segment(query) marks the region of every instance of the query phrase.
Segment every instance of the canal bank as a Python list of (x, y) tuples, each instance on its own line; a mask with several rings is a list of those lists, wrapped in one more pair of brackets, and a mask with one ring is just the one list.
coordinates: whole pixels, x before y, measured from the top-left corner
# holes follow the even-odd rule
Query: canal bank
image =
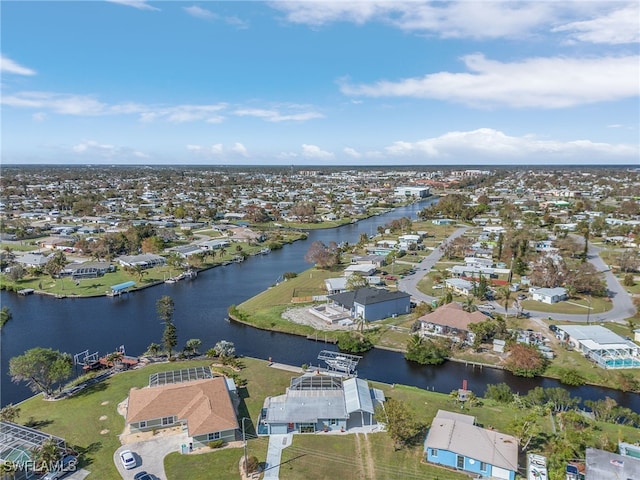
[[(16, 403), (33, 395), (24, 385), (12, 383), (8, 371), (9, 359), (22, 354), (28, 349), (40, 346), (74, 354), (88, 350), (103, 355), (125, 345), (127, 355), (142, 355), (151, 342), (160, 343), (163, 327), (156, 312), (156, 302), (164, 295), (172, 296), (175, 306), (174, 322), (177, 329), (179, 350), (191, 338), (201, 339), (203, 350), (213, 347), (218, 340), (233, 341), (238, 354), (293, 365), (317, 363), (319, 350), (338, 350), (333, 344), (318, 344), (303, 337), (263, 330), (227, 320), (229, 305), (238, 305), (273, 285), (284, 272), (303, 272), (311, 266), (303, 259), (311, 241), (319, 240), (327, 244), (332, 241), (355, 243), (361, 234), (373, 235), (382, 226), (399, 217), (416, 218), (417, 212), (431, 201), (409, 205), (385, 214), (330, 230), (309, 231), (308, 242), (296, 242), (268, 254), (248, 258), (244, 262), (202, 272), (196, 281), (158, 285), (121, 298), (104, 297), (60, 300), (38, 295), (22, 296), (4, 291), (0, 293), (1, 304), (10, 308), (14, 318), (3, 327), (0, 337), (0, 404)], [(406, 361), (401, 353), (378, 349), (364, 353), (358, 368), (360, 377), (392, 384), (403, 384), (446, 393), (460, 387), (466, 379), (470, 388), (481, 396), (488, 384), (509, 383), (514, 391), (524, 393), (537, 386), (561, 386), (584, 400), (612, 397), (620, 404), (640, 412), (640, 396), (597, 387), (566, 387), (550, 379), (522, 379), (497, 369), (474, 369), (452, 361), (437, 367), (422, 366)]]

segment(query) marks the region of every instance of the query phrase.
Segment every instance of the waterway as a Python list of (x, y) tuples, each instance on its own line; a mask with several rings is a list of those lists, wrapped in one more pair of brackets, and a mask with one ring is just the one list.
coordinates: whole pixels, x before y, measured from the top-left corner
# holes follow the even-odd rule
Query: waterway
[[(0, 404), (17, 403), (33, 394), (23, 385), (12, 383), (8, 373), (9, 359), (37, 346), (47, 347), (74, 354), (87, 350), (105, 355), (123, 344), (128, 355), (140, 355), (153, 342), (160, 343), (163, 328), (156, 311), (156, 300), (165, 295), (171, 296), (175, 304), (175, 322), (179, 336), (178, 345), (182, 346), (191, 338), (201, 339), (205, 350), (214, 346), (217, 341), (224, 339), (234, 342), (238, 354), (295, 365), (318, 364), (317, 355), (321, 349), (336, 350), (336, 346), (286, 334), (264, 331), (227, 320), (227, 308), (233, 304), (239, 304), (274, 284), (284, 272), (302, 272), (311, 266), (303, 258), (313, 240), (356, 243), (361, 233), (375, 234), (378, 226), (404, 216), (415, 219), (418, 211), (433, 200), (427, 200), (355, 223), (334, 229), (311, 231), (307, 240), (288, 245), (267, 255), (251, 257), (242, 263), (218, 267), (200, 273), (195, 280), (157, 286), (118, 297), (63, 299), (34, 295), (24, 297), (4, 291), (0, 293), (1, 305), (10, 307), (13, 317), (3, 328), (0, 337)], [(557, 381), (549, 379), (523, 379), (501, 370), (467, 366), (452, 361), (437, 367), (422, 366), (406, 361), (401, 353), (375, 349), (365, 354), (357, 369), (361, 378), (389, 383), (404, 384), (446, 393), (462, 386), (462, 381), (467, 380), (469, 389), (481, 396), (488, 384), (506, 382), (515, 390), (523, 394), (535, 386), (552, 387), (561, 386)], [(640, 412), (640, 395), (590, 386), (567, 389), (584, 400), (611, 397), (621, 404)]]

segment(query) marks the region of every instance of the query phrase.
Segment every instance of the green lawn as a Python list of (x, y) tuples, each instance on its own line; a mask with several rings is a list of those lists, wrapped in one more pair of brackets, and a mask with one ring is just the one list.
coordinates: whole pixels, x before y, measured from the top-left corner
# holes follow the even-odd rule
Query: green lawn
[[(122, 373), (92, 387), (75, 397), (55, 402), (44, 401), (41, 397), (34, 397), (20, 404), (21, 414), (18, 423), (27, 424), (66, 439), (69, 444), (75, 446), (81, 455), (81, 467), (91, 471), (89, 479), (109, 480), (120, 478), (113, 463), (113, 453), (120, 446), (119, 435), (124, 427), (124, 418), (117, 413), (117, 404), (125, 399), (130, 388), (147, 386), (150, 373), (210, 364), (205, 360), (154, 364), (138, 370)], [(466, 477), (421, 463), (423, 432), (413, 446), (396, 452), (386, 434), (352, 435), (296, 435), (292, 446), (284, 450), (280, 473), (283, 480), (336, 478), (355, 479), (365, 478), (361, 472), (374, 472), (374, 478), (438, 478), (442, 480), (458, 480)], [(284, 393), (293, 373), (269, 367), (267, 361), (245, 358), (241, 360), (245, 368), (237, 375), (247, 380), (247, 387), (240, 389), (239, 418), (246, 417), (251, 419), (252, 427), (247, 426), (248, 438), (247, 447), (248, 455), (257, 457), (260, 462), (265, 462), (268, 440), (264, 437), (255, 438), (253, 428), (266, 397)], [(164, 461), (169, 480), (188, 478), (196, 480), (215, 478), (226, 479), (238, 479), (238, 463), (243, 453), (243, 448), (227, 448), (196, 455), (170, 454)], [(372, 386), (382, 389), (387, 397), (404, 401), (414, 413), (417, 421), (426, 426), (430, 424), (438, 409), (457, 410), (461, 409), (449, 395), (398, 385), (392, 386), (372, 381)], [(523, 412), (512, 406), (497, 405), (489, 400), (463, 411), (476, 417), (479, 424), (509, 433), (509, 423)], [(614, 439), (620, 438), (630, 442), (640, 441), (640, 431), (629, 427), (599, 424), (599, 429)], [(548, 432), (550, 426), (547, 418), (540, 418), (540, 426)]]
[(587, 297), (577, 297), (569, 300), (550, 305), (539, 301), (527, 300), (520, 302), (525, 310), (531, 310), (553, 314), (553, 313), (586, 315), (590, 307), (590, 315), (594, 315), (606, 312), (612, 309), (612, 304), (611, 300), (607, 298), (593, 297), (590, 299)]

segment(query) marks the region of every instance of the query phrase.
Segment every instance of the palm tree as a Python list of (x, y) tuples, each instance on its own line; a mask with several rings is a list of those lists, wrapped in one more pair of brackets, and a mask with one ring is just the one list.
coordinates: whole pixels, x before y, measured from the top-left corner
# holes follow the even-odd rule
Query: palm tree
[(121, 351), (116, 351), (109, 354), (105, 357), (108, 366), (110, 366), (115, 367), (121, 363), (124, 355)]
[(470, 313), (476, 311), (477, 311), (477, 307), (474, 302), (474, 298), (470, 296), (469, 296), (464, 299), (463, 306), (462, 305), (463, 310)]
[(148, 274), (148, 273), (142, 265), (136, 264), (138, 265), (133, 266), (132, 268), (132, 272), (137, 278), (140, 283), (142, 283), (143, 277)]
[(505, 316), (508, 316), (508, 309), (509, 303), (511, 296), (511, 290), (507, 287), (501, 287), (499, 290), (499, 294), (503, 300), (503, 304), (505, 309)]
[(148, 347), (146, 352), (145, 353), (153, 357), (157, 357), (161, 350), (161, 346), (159, 344), (155, 343), (151, 343)]
[(35, 465), (41, 468), (41, 471), (48, 471), (50, 465), (52, 465), (61, 458), (61, 453), (58, 445), (54, 439), (52, 438), (46, 440), (38, 447), (32, 449), (32, 457)]

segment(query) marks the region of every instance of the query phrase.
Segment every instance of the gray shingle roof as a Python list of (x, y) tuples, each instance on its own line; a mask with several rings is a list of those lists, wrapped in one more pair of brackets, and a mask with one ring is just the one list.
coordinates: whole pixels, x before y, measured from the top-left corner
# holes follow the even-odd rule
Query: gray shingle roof
[(355, 291), (345, 292), (329, 296), (330, 299), (346, 308), (351, 308), (356, 303), (362, 305), (370, 305), (400, 298), (410, 297), (410, 295), (404, 292), (394, 291), (393, 292), (385, 289), (380, 289), (369, 287), (365, 287)]

